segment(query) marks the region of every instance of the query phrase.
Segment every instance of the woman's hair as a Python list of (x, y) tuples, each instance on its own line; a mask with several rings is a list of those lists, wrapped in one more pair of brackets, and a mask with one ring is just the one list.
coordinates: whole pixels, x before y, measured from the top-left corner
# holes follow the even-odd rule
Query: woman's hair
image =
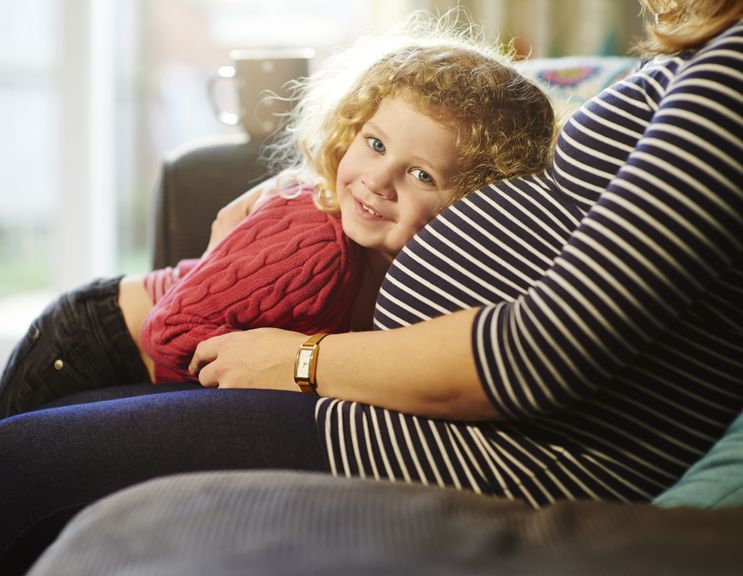
[[(330, 61), (328, 65), (301, 86), (301, 97), (290, 118), (283, 140), (269, 148), (270, 159), (295, 167), (297, 178), (310, 179), (323, 191), (323, 203), (327, 209), (335, 209), (335, 185), (339, 163), (364, 123), (374, 115), (383, 99), (398, 96), (454, 132), (459, 169), (451, 184), (458, 198), (488, 182), (537, 172), (545, 167), (549, 159), (554, 128), (553, 110), (545, 94), (511, 67), (505, 52), (481, 41), (471, 25), (461, 29), (450, 17), (436, 20), (417, 13), (405, 23), (405, 33), (364, 40)], [(349, 74), (349, 61), (364, 68), (361, 72)]]
[(643, 7), (654, 16), (654, 20), (646, 25), (647, 39), (635, 46), (635, 51), (647, 55), (671, 54), (686, 49), (699, 47), (743, 16), (743, 2), (739, 0), (641, 0)]

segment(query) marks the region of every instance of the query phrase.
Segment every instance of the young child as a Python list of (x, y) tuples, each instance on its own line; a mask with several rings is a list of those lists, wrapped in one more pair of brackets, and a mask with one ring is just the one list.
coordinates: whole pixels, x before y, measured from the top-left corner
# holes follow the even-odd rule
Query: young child
[[(130, 277), (101, 280), (64, 295), (45, 310), (12, 354), (0, 383), (0, 417), (32, 409), (54, 398), (80, 390), (118, 384), (194, 379), (186, 369), (198, 341), (221, 333), (253, 327), (274, 326), (311, 333), (344, 331), (370, 326), (376, 292), (389, 263), (415, 233), (448, 204), (485, 183), (535, 172), (546, 166), (553, 132), (553, 113), (546, 96), (509, 66), (501, 53), (476, 38), (417, 19), (406, 34), (364, 42), (333, 60), (306, 82), (283, 139), (270, 150), (273, 160), (287, 166), (276, 181), (262, 190), (262, 202), (256, 202), (248, 216), (222, 239), (218, 233), (202, 258), (140, 278)], [(372, 59), (359, 57), (359, 45), (377, 51)], [(362, 73), (352, 73), (351, 60), (364, 64)]]

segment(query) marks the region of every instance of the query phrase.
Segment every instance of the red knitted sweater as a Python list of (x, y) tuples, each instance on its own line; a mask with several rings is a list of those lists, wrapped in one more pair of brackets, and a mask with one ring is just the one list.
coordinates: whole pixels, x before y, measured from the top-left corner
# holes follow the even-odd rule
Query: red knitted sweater
[(316, 209), (310, 193), (304, 192), (295, 198), (276, 197), (271, 199), (244, 219), (214, 250), (178, 281), (159, 299), (145, 321), (141, 333), (143, 347), (156, 363), (156, 382), (192, 380), (187, 367), (198, 343), (210, 337), (234, 331), (260, 327), (279, 327), (306, 333), (347, 331), (350, 327), (351, 310), (363, 276), (363, 250), (344, 235), (340, 220)]

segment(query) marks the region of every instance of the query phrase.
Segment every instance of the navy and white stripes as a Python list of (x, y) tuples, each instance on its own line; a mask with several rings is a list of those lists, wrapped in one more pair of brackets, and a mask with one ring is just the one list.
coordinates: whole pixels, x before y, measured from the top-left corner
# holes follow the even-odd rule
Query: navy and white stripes
[(506, 422), (481, 424), (434, 421), (327, 398), (318, 403), (317, 420), (335, 474), (451, 486), (523, 500), (538, 507), (558, 499), (647, 500), (669, 485), (713, 444), (743, 405), (743, 26), (738, 23), (702, 50), (656, 61), (587, 103), (563, 128), (552, 167), (547, 173), (490, 186), (457, 203), (428, 226), (401, 252), (388, 274), (379, 297), (374, 326), (384, 329), (399, 327), (467, 307), (481, 307), (471, 336), (484, 390)]

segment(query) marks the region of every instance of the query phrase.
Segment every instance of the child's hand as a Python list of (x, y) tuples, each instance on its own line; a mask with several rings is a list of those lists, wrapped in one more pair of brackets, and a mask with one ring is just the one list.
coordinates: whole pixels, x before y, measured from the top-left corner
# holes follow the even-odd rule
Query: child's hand
[(211, 230), (209, 242), (203, 256), (205, 256), (213, 250), (215, 246), (219, 244), (250, 212), (252, 205), (249, 198), (241, 196), (231, 202), (219, 210), (216, 217), (211, 224)]
[(219, 210), (216, 217), (212, 223), (209, 242), (203, 257), (208, 254), (249, 214), (262, 203), (277, 193), (275, 178), (272, 178), (249, 190)]

